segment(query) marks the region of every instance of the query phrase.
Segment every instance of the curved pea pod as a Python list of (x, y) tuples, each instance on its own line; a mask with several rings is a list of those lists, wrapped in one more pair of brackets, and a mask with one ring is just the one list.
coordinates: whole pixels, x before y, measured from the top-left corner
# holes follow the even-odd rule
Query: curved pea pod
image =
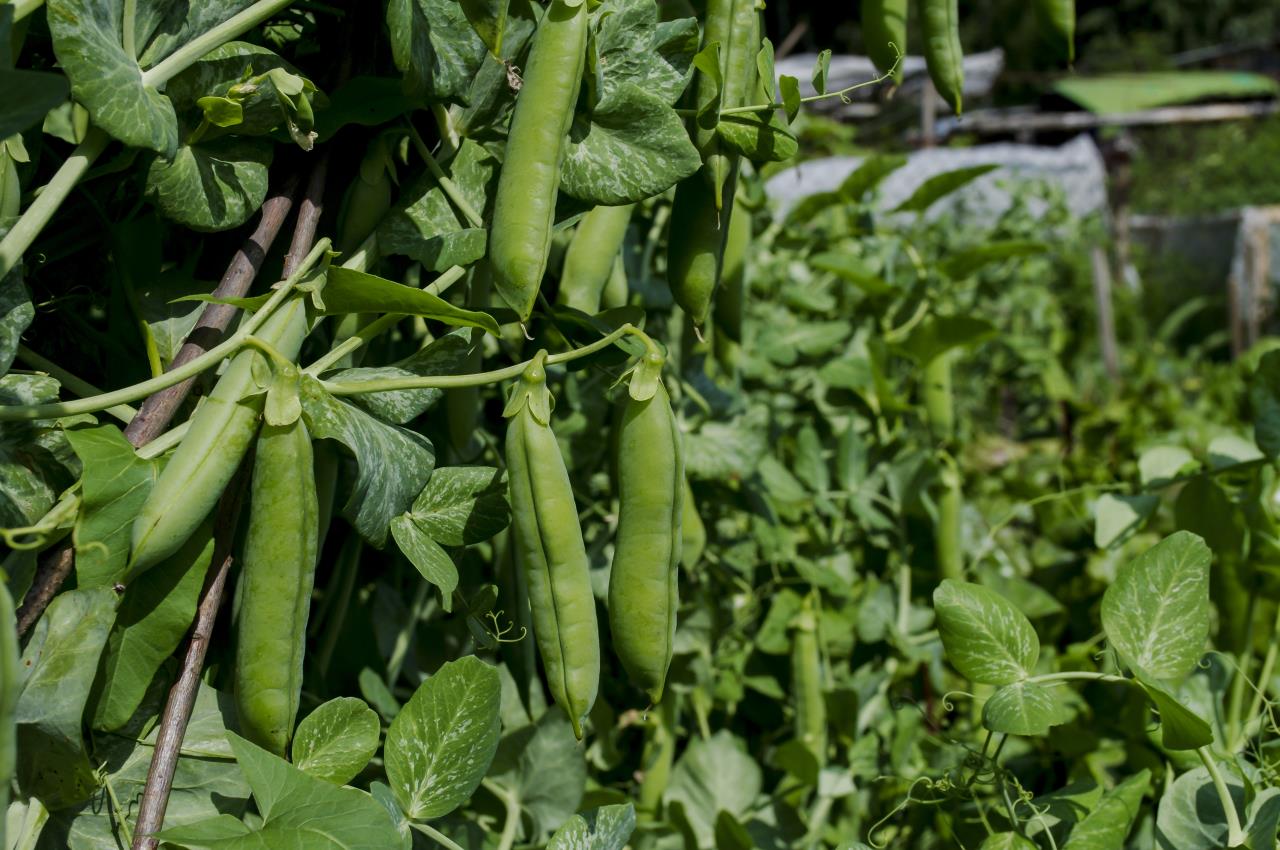
[(925, 44), (925, 55), (928, 72), (939, 94), (953, 109), (958, 116), (962, 111), (963, 73), (963, 56), (959, 36), (958, 0), (922, 0), (921, 21)]
[[(235, 356), (213, 390), (192, 415), (188, 432), (167, 463), (131, 528), (132, 554), (125, 583), (144, 570), (173, 555), (208, 516), (246, 454), (256, 432), (264, 402), (258, 377), (265, 369), (265, 357), (254, 349), (244, 349)], [(299, 295), (284, 302), (255, 334), (286, 357), (295, 359), (309, 330), (305, 296)]]
[(746, 257), (752, 234), (751, 213), (740, 202), (735, 204), (728, 225), (722, 268), (722, 280), (715, 293), (715, 324), (730, 340), (741, 343), (742, 339), (742, 326), (747, 290), (746, 272), (747, 268)]
[(806, 598), (801, 610), (792, 621), (792, 650), (791, 655), (792, 677), (792, 690), (795, 701), (795, 736), (817, 759), (820, 765), (825, 763), (827, 732), (827, 718), (822, 679), (822, 662), (819, 641), (817, 616), (812, 596)]
[(599, 312), (603, 295), (611, 280), (635, 205), (597, 206), (587, 213), (579, 223), (565, 256), (557, 303), (591, 314)]
[(899, 54), (905, 56), (907, 48), (907, 30), (908, 8), (907, 0), (861, 0), (861, 21), (864, 44), (870, 58), (881, 73), (887, 73), (893, 68), (893, 82), (901, 83), (903, 75), (901, 65), (898, 60)]
[(571, 4), (562, 0), (553, 0), (538, 26), (510, 126), (504, 160), (497, 189), (493, 220), (489, 236), (489, 254), (497, 292), (524, 322), (529, 318), (548, 262), (562, 160), (585, 65), (588, 15), (586, 0)]
[(588, 561), (569, 476), (558, 444), (549, 424), (550, 402), (540, 356), (514, 391), (506, 412), (509, 419), (506, 440), (506, 451), (515, 557), (526, 579), (535, 637), (554, 700), (566, 710), (577, 738), (582, 738), (582, 721), (594, 705), (598, 691), (600, 671), (599, 634)]
[(1070, 62), (1074, 62), (1075, 0), (1035, 0), (1034, 7), (1040, 28), (1054, 48)]
[[(14, 778), (16, 766), (16, 731), (15, 714), (19, 689), (20, 657), (14, 606), (5, 582), (0, 580), (0, 813), (8, 810), (10, 788)], [(5, 819), (0, 816), (0, 847), (7, 847), (5, 839)]]
[(245, 538), (235, 617), (236, 641), (234, 696), (243, 733), (248, 739), (282, 757), (286, 754), (299, 706), (307, 626), (318, 546), (319, 516), (312, 446), (306, 426), (300, 418), (286, 426), (264, 425), (257, 442), (250, 498), (250, 518)]
[(698, 512), (690, 484), (686, 478), (684, 482), (684, 490), (681, 531), (682, 529), (681, 561), (687, 571), (698, 563), (706, 547), (707, 537), (705, 526)]
[(681, 559), (684, 489), (684, 477), (679, 430), (665, 389), (659, 381), (651, 397), (644, 400), (629, 399), (620, 424), (617, 447), (617, 477), (619, 504), (618, 527), (609, 585), (609, 622), (614, 649), (632, 681), (648, 694), (654, 704), (660, 701), (672, 655), (678, 603), (678, 567)]
[(677, 185), (670, 221), (667, 256), (668, 283), (676, 302), (699, 328), (706, 322), (721, 273), (727, 227), (721, 225), (728, 214), (717, 211), (712, 187), (698, 173)]

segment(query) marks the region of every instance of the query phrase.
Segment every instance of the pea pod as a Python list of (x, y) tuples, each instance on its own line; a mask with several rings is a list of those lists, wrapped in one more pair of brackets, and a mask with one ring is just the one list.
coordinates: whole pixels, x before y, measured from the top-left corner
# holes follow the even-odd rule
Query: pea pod
[(1060, 55), (1065, 55), (1069, 63), (1074, 61), (1075, 0), (1035, 0), (1034, 7), (1040, 28)]
[(626, 233), (634, 205), (598, 206), (587, 213), (579, 223), (565, 256), (557, 302), (590, 314), (599, 312), (603, 294), (612, 276)]
[(879, 71), (885, 74), (894, 69), (893, 78), (896, 84), (902, 81), (902, 69), (898, 57), (907, 53), (907, 23), (908, 13), (907, 0), (861, 0), (861, 20), (864, 44), (868, 54)]
[(940, 476), (941, 486), (937, 502), (938, 517), (935, 529), (935, 556), (941, 577), (945, 579), (963, 580), (964, 568), (961, 535), (961, 518), (963, 503), (962, 482), (958, 471), (948, 457), (944, 462)]
[(825, 760), (827, 735), (826, 731), (827, 717), (822, 682), (822, 664), (819, 640), (817, 615), (812, 596), (808, 596), (792, 623), (792, 689), (796, 705), (795, 724), (796, 738), (823, 764)]
[(494, 215), (489, 237), (489, 253), (498, 294), (526, 322), (530, 315), (547, 265), (560, 178), (560, 168), (584, 70), (588, 16), (586, 0), (553, 0), (539, 23), (512, 118), (495, 201)]
[(721, 226), (721, 215), (716, 209), (713, 191), (709, 183), (694, 176), (677, 185), (670, 220), (667, 259), (668, 282), (675, 300), (698, 328), (706, 323), (715, 291), (721, 275), (725, 240), (729, 228)]
[[(263, 354), (247, 348), (236, 355), (210, 395), (206, 397), (191, 418), (189, 431), (171, 457), (133, 523), (131, 560), (125, 582), (176, 552), (210, 513), (247, 452), (257, 429), (264, 402), (257, 378), (266, 366)], [(288, 358), (296, 358), (309, 328), (304, 295), (287, 299), (255, 334)]]
[(651, 397), (643, 400), (630, 399), (621, 419), (617, 447), (617, 474), (619, 505), (618, 529), (609, 583), (609, 622), (614, 649), (633, 682), (647, 693), (654, 704), (660, 702), (672, 654), (678, 603), (678, 568), (681, 557), (684, 481), (680, 436), (666, 391), (659, 380)]
[(952, 384), (952, 359), (951, 352), (945, 352), (936, 356), (925, 365), (923, 374), (922, 389), (923, 400), (928, 424), (932, 435), (937, 442), (946, 445), (953, 441), (955, 428), (954, 402)]
[(506, 440), (506, 455), (516, 560), (526, 578), (535, 636), (554, 700), (568, 713), (576, 737), (582, 738), (582, 720), (594, 705), (599, 686), (600, 666), (599, 634), (588, 561), (569, 476), (560, 449), (550, 425), (550, 396), (545, 384), (544, 352), (540, 352), (513, 392), (505, 413), (509, 418)]
[(681, 555), (681, 561), (687, 571), (698, 563), (706, 546), (707, 536), (705, 526), (698, 512), (690, 484), (686, 478), (684, 484)]
[(630, 290), (625, 263), (621, 253), (615, 257), (602, 297), (602, 306), (606, 309), (612, 309), (624, 306), (628, 303)]
[[(0, 812), (7, 812), (11, 788), (16, 768), (16, 730), (15, 715), (19, 686), (20, 655), (13, 602), (5, 582), (0, 580)], [(5, 835), (5, 818), (0, 817), (0, 847), (7, 847)]]
[(636, 797), (636, 810), (656, 817), (661, 807), (662, 799), (669, 783), (678, 736), (679, 699), (670, 697), (656, 711), (650, 712), (645, 725), (645, 738), (641, 758), (641, 778)]
[(392, 162), (386, 137), (378, 137), (368, 148), (360, 164), (356, 177), (351, 183), (345, 196), (339, 220), (339, 236), (335, 244), (340, 252), (347, 253), (355, 250), (377, 227), (390, 208), (392, 199), (392, 184), (390, 173)]
[(742, 342), (742, 325), (746, 294), (746, 255), (749, 248), (752, 234), (751, 212), (740, 202), (736, 202), (728, 225), (722, 270), (722, 281), (715, 294), (715, 324), (733, 342)]
[(926, 64), (931, 78), (939, 94), (953, 109), (958, 116), (962, 111), (963, 73), (963, 56), (959, 36), (958, 0), (922, 0), (921, 21), (924, 36)]
[(264, 425), (257, 442), (250, 497), (250, 518), (245, 538), (235, 617), (237, 643), (234, 682), (234, 696), (243, 733), (251, 740), (281, 757), (286, 754), (298, 710), (303, 671), (303, 660), (318, 544), (319, 516), (312, 446), (306, 426), (300, 418), (285, 426)]

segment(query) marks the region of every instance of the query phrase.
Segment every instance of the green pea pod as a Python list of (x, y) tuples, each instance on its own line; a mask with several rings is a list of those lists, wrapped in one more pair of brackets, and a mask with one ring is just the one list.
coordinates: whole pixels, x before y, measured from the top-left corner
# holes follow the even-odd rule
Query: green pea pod
[[(0, 814), (8, 810), (10, 790), (15, 775), (16, 763), (16, 727), (15, 716), (20, 680), (20, 655), (13, 602), (5, 582), (0, 580)], [(0, 847), (7, 847), (5, 835), (5, 818), (0, 815)]]
[(959, 581), (963, 579), (964, 569), (961, 535), (961, 519), (963, 504), (962, 482), (958, 471), (948, 458), (941, 471), (941, 487), (937, 502), (938, 517), (935, 529), (935, 557), (941, 577)]
[(905, 56), (907, 48), (907, 29), (908, 9), (907, 0), (861, 0), (861, 20), (864, 44), (870, 58), (881, 73), (887, 73), (893, 68), (893, 81), (900, 84), (903, 76), (899, 55)]
[(679, 432), (666, 391), (659, 381), (652, 396), (645, 400), (630, 399), (623, 414), (617, 446), (617, 472), (619, 507), (618, 529), (609, 583), (609, 623), (614, 649), (633, 682), (648, 694), (654, 705), (660, 701), (672, 655), (678, 603), (678, 568), (681, 557), (684, 481)]
[(1075, 0), (1035, 0), (1034, 7), (1040, 28), (1060, 55), (1065, 55), (1069, 63), (1074, 61)]
[(542, 365), (543, 351), (515, 390), (506, 412), (509, 420), (505, 444), (516, 560), (526, 577), (535, 636), (554, 700), (568, 713), (576, 737), (582, 738), (582, 721), (594, 705), (599, 686), (600, 666), (599, 634), (588, 561), (569, 476), (558, 444), (549, 424), (550, 401)]
[(377, 227), (390, 208), (392, 200), (392, 183), (388, 169), (391, 160), (385, 137), (379, 137), (369, 146), (357, 172), (356, 179), (351, 182), (345, 197), (339, 220), (339, 236), (335, 244), (341, 253), (354, 251)]
[(630, 291), (625, 262), (621, 253), (615, 257), (602, 297), (602, 305), (606, 310), (626, 306), (629, 300)]
[(312, 446), (305, 423), (300, 419), (286, 426), (264, 425), (257, 442), (250, 497), (250, 518), (244, 542), (241, 574), (235, 615), (236, 649), (234, 695), (241, 727), (246, 738), (282, 757), (286, 754), (299, 706), (307, 626), (318, 546), (319, 516)]
[(731, 340), (739, 343), (742, 339), (742, 325), (746, 294), (746, 255), (749, 248), (752, 234), (751, 214), (739, 201), (734, 206), (728, 226), (722, 269), (721, 285), (715, 291), (715, 325)]
[(500, 174), (489, 241), (489, 254), (498, 295), (526, 322), (530, 316), (548, 262), (562, 160), (585, 65), (588, 15), (586, 0), (571, 4), (562, 0), (553, 0), (538, 26), (510, 126), (504, 163)]
[(963, 73), (963, 57), (959, 34), (958, 0), (922, 0), (921, 20), (925, 43), (925, 59), (930, 76), (939, 94), (953, 109), (958, 116), (962, 111)]
[(931, 359), (924, 367), (922, 385), (923, 400), (929, 428), (935, 440), (945, 446), (954, 439), (955, 425), (954, 402), (952, 384), (952, 359), (951, 352), (945, 352)]
[(674, 696), (665, 700), (656, 711), (650, 712), (645, 725), (645, 739), (641, 757), (640, 782), (636, 797), (636, 810), (654, 817), (658, 814), (664, 793), (669, 783), (678, 736), (679, 699)]
[(609, 283), (624, 240), (634, 205), (598, 206), (587, 213), (579, 223), (565, 256), (557, 303), (591, 314), (599, 312), (603, 295)]
[(699, 514), (688, 479), (686, 478), (684, 484), (682, 527), (681, 561), (687, 571), (698, 563), (705, 549), (707, 540), (706, 528)]
[(818, 760), (820, 765), (825, 763), (827, 715), (822, 680), (822, 665), (819, 641), (817, 617), (812, 596), (806, 598), (801, 610), (792, 622), (792, 689), (796, 705), (795, 724), (796, 737)]
[(698, 328), (706, 323), (715, 291), (721, 275), (727, 226), (721, 226), (722, 213), (716, 210), (714, 196), (710, 185), (696, 174), (677, 185), (670, 221), (667, 257), (668, 282), (675, 300)]
[[(255, 372), (261, 374), (266, 358), (256, 350), (244, 349), (235, 356), (209, 396), (201, 404), (191, 418), (190, 429), (166, 465), (133, 524), (131, 560), (125, 582), (176, 552), (210, 513), (247, 452), (257, 430), (264, 400)], [(283, 303), (255, 334), (289, 359), (295, 359), (309, 330), (305, 295), (300, 294)]]
[(700, 72), (695, 90), (695, 106), (699, 113), (694, 130), (694, 141), (702, 155), (704, 164), (702, 173), (713, 189), (716, 211), (732, 204), (733, 188), (730, 182), (736, 176), (738, 156), (722, 149), (717, 138), (718, 110), (709, 108), (718, 98), (720, 110), (750, 105), (755, 91), (758, 73), (756, 61), (761, 42), (760, 12), (754, 0), (708, 0), (702, 45), (704, 49), (712, 44), (719, 44), (719, 65), (722, 83)]

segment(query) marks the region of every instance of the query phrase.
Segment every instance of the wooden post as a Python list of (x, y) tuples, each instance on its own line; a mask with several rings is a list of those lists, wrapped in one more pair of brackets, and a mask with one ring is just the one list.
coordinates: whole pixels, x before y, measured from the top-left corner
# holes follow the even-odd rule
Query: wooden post
[(1101, 246), (1093, 246), (1090, 251), (1099, 340), (1103, 360), (1108, 376), (1114, 381), (1120, 380), (1120, 368), (1118, 346), (1115, 330), (1112, 300), (1112, 276), (1106, 253)]
[(921, 96), (921, 148), (933, 148), (936, 143), (936, 118), (938, 105), (940, 98), (931, 80), (926, 75)]

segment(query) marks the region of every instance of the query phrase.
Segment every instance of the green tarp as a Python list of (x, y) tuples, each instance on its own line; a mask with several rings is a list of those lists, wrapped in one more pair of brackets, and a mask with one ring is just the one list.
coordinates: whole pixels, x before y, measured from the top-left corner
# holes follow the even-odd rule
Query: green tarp
[(1101, 114), (1129, 112), (1211, 99), (1273, 97), (1280, 93), (1280, 83), (1263, 75), (1240, 72), (1218, 71), (1185, 71), (1177, 72), (1120, 74), (1094, 77), (1077, 77), (1060, 80), (1054, 87), (1055, 92), (1070, 99), (1089, 111)]

